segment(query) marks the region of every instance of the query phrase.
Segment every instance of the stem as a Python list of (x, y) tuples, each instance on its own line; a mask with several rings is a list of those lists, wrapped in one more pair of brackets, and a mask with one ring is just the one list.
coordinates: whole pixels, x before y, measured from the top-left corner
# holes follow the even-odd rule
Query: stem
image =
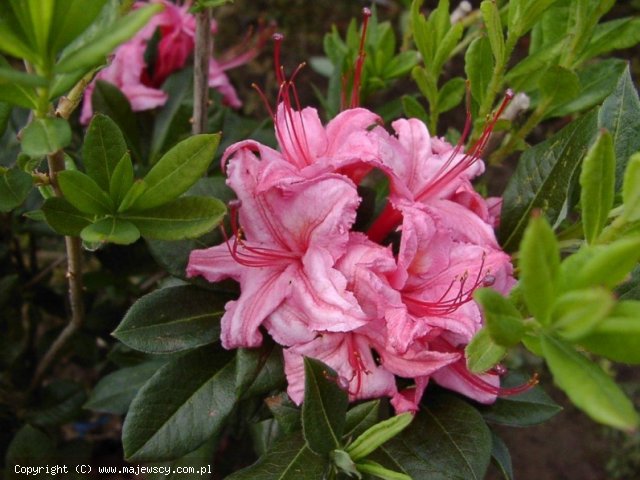
[(209, 62), (211, 47), (211, 30), (210, 9), (204, 8), (196, 14), (196, 33), (194, 59), (194, 94), (193, 121), (192, 130), (193, 134), (198, 134), (206, 132), (207, 128), (208, 92), (208, 84)]

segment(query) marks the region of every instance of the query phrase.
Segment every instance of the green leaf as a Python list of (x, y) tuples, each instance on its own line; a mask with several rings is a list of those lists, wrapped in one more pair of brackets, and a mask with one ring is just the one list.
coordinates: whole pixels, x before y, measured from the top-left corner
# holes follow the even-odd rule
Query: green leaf
[(58, 426), (76, 420), (81, 413), (81, 408), (86, 399), (86, 394), (83, 387), (80, 384), (65, 380), (61, 381), (55, 381), (43, 388), (39, 396), (39, 401), (36, 407), (29, 410), (26, 414), (26, 419), (30, 424), (41, 427), (47, 427)]
[(148, 188), (146, 184), (142, 179), (139, 179), (134, 181), (124, 195), (117, 209), (119, 214), (128, 210), (129, 210), (138, 197)]
[(190, 137), (176, 145), (164, 155), (148, 173), (143, 180), (148, 187), (135, 201), (130, 209), (145, 210), (153, 208), (175, 199), (191, 187), (206, 171), (212, 161), (220, 139), (220, 134), (203, 134)]
[(226, 480), (317, 480), (323, 477), (326, 466), (323, 458), (313, 453), (299, 433), (294, 434), (279, 441), (253, 465), (238, 471), (227, 477)]
[(32, 176), (18, 168), (12, 168), (0, 173), (0, 212), (8, 212), (21, 205), (27, 197), (33, 186)]
[(218, 445), (216, 436), (207, 441), (197, 449), (176, 460), (157, 465), (166, 467), (164, 471), (158, 469), (157, 473), (147, 473), (145, 480), (201, 480), (210, 478), (213, 473), (213, 466), (211, 462), (214, 457)]
[(564, 391), (575, 405), (596, 421), (619, 429), (628, 430), (637, 428), (640, 422), (640, 418), (634, 408), (632, 403), (615, 382), (598, 366), (579, 353), (570, 345), (555, 337), (545, 335), (541, 337), (544, 357), (558, 387)]
[(27, 60), (32, 63), (36, 63), (39, 60), (38, 55), (31, 46), (31, 42), (27, 39), (13, 10), (7, 2), (3, 2), (0, 6), (0, 50), (14, 57)]
[(344, 437), (348, 440), (353, 437), (359, 435), (375, 424), (378, 419), (380, 404), (380, 400), (373, 400), (359, 404), (349, 409), (346, 416)]
[(636, 17), (627, 17), (601, 23), (595, 27), (591, 40), (585, 50), (581, 53), (579, 61), (584, 61), (614, 50), (628, 48), (636, 46), (640, 41), (640, 19)]
[(388, 469), (376, 462), (369, 460), (362, 460), (356, 465), (357, 471), (385, 480), (412, 480), (412, 477), (405, 474)]
[(528, 32), (547, 9), (553, 5), (558, 0), (537, 0), (533, 2), (526, 0), (513, 0), (509, 3), (508, 28), (509, 31), (518, 37), (522, 36)]
[(591, 352), (621, 363), (640, 364), (640, 321), (640, 301), (622, 301), (617, 304), (608, 318), (601, 323), (588, 335), (580, 338), (579, 343)]
[(162, 10), (161, 6), (157, 4), (152, 4), (137, 9), (117, 21), (95, 37), (94, 41), (75, 50), (65, 53), (59, 60), (54, 69), (54, 73), (66, 73), (82, 69), (87, 71), (91, 68), (99, 65), (105, 61), (105, 57), (121, 44), (128, 40), (150, 20), (150, 18)]
[(425, 123), (429, 122), (428, 121), (428, 115), (425, 109), (419, 101), (413, 96), (407, 95), (403, 95), (401, 100), (405, 117), (410, 118), (416, 118), (421, 120)]
[(10, 104), (0, 102), (0, 137), (2, 137), (6, 130), (9, 123), (9, 119), (11, 118), (12, 108)]
[(138, 365), (123, 368), (107, 375), (101, 378), (94, 388), (87, 402), (85, 403), (84, 408), (95, 411), (109, 413), (117, 415), (125, 414), (129, 408), (131, 402), (140, 389), (165, 362), (160, 360), (155, 360), (142, 363)]
[(209, 231), (220, 223), (226, 212), (226, 207), (220, 200), (207, 197), (183, 197), (152, 209), (132, 212), (125, 211), (122, 216), (136, 225), (144, 237), (162, 240), (175, 240), (198, 237)]
[(614, 91), (615, 87), (626, 68), (627, 63), (623, 60), (611, 58), (595, 63), (589, 64), (583, 69), (577, 72), (579, 81), (581, 86), (579, 95), (575, 98), (565, 103), (562, 103), (545, 114), (545, 118), (561, 117), (587, 110), (589, 108), (599, 104)]
[(56, 1), (55, 6), (49, 39), (50, 51), (56, 53), (60, 51), (74, 40), (94, 22), (107, 2), (107, 0), (66, 0), (64, 1)]
[(438, 108), (438, 112), (443, 113), (448, 111), (458, 106), (464, 97), (466, 88), (466, 83), (464, 79), (460, 77), (455, 77), (444, 84), (438, 94), (438, 100), (437, 104)]
[(133, 304), (113, 334), (119, 340), (133, 349), (150, 353), (170, 353), (194, 348), (217, 341), (220, 333), (219, 321), (224, 311), (225, 300), (219, 298), (210, 292), (191, 286), (178, 286), (157, 290), (144, 296)]
[(126, 143), (121, 131), (113, 120), (106, 116), (101, 114), (96, 114), (92, 119), (87, 130), (83, 146), (83, 160), (87, 174), (105, 191), (109, 191), (114, 173), (116, 167), (127, 151)]
[(490, 43), (487, 37), (480, 37), (473, 41), (468, 48), (465, 54), (465, 72), (470, 84), (471, 95), (477, 104), (481, 104), (485, 97), (495, 64)]
[(520, 158), (518, 165), (503, 195), (503, 206), (500, 227), (500, 235), (503, 248), (508, 251), (515, 250), (521, 238), (533, 210), (538, 208), (553, 225), (557, 224), (565, 218), (568, 206), (568, 202), (574, 187), (574, 179), (580, 163), (592, 141), (597, 130), (596, 121), (596, 113), (592, 112), (571, 123), (547, 140), (525, 151)]
[(530, 222), (524, 234), (520, 249), (519, 265), (520, 271), (520, 284), (527, 307), (540, 323), (549, 324), (551, 310), (558, 291), (560, 268), (560, 257), (558, 244), (552, 229), (543, 217), (533, 217)]
[(275, 390), (286, 388), (286, 379), (284, 373), (283, 361), (281, 348), (273, 343), (265, 341), (260, 348), (244, 349), (238, 349), (236, 356), (236, 395), (240, 398), (247, 398), (261, 396)]
[(92, 214), (106, 214), (114, 211), (114, 206), (112, 200), (104, 190), (90, 177), (77, 170), (66, 170), (58, 173), (56, 178), (61, 189), (66, 199), (75, 207), (82, 212)]
[(439, 76), (443, 66), (449, 58), (452, 52), (459, 42), (462, 37), (464, 28), (462, 23), (458, 22), (447, 29), (446, 33), (441, 40), (437, 42), (437, 47), (433, 61), (427, 64), (434, 73)]
[(490, 460), (492, 441), (490, 431), (478, 411), (459, 398), (446, 394), (430, 395), (409, 427), (384, 445), (370, 457), (376, 461), (391, 469), (406, 474), (415, 479), (468, 480), (483, 479)]
[(570, 291), (559, 297), (553, 308), (552, 315), (552, 320), (554, 328), (560, 331), (560, 335), (570, 341), (575, 341), (588, 334), (607, 317), (615, 305), (615, 300), (612, 293), (602, 288), (595, 287), (587, 289)]
[(467, 368), (474, 373), (483, 373), (489, 370), (493, 367), (505, 356), (507, 352), (506, 348), (495, 343), (492, 339), (486, 327), (476, 333), (472, 340), (465, 348), (465, 354), (467, 361)]
[(481, 3), (480, 8), (494, 58), (496, 63), (500, 64), (505, 61), (505, 47), (503, 31), (498, 8), (494, 0), (485, 0)]
[(640, 152), (631, 156), (626, 168), (624, 176), (623, 187), (622, 193), (624, 206), (622, 216), (627, 222), (631, 222), (640, 220)]
[(268, 397), (263, 401), (284, 433), (288, 434), (301, 429), (301, 411), (289, 398), (285, 392)]
[(83, 229), (80, 233), (82, 240), (89, 243), (99, 243), (108, 242), (125, 245), (133, 243), (140, 238), (140, 232), (133, 223), (118, 217), (107, 217), (89, 225)]
[(598, 127), (607, 129), (613, 138), (616, 155), (616, 192), (621, 189), (625, 169), (630, 156), (640, 150), (640, 137), (637, 133), (640, 129), (640, 100), (628, 66), (620, 78), (613, 93), (606, 99), (598, 112)]
[(43, 77), (34, 74), (30, 74), (19, 71), (12, 68), (0, 66), (0, 84), (4, 88), (5, 85), (10, 84), (19, 85), (25, 87), (47, 87), (49, 82)]
[(546, 109), (564, 103), (566, 103), (574, 99), (579, 95), (581, 87), (578, 77), (574, 72), (557, 65), (554, 65), (548, 69), (538, 82), (541, 98), (540, 102), (544, 105)]
[(42, 209), (47, 223), (58, 233), (62, 235), (73, 236), (79, 236), (80, 232), (93, 221), (93, 216), (84, 213), (78, 210), (65, 199), (58, 197), (53, 197), (45, 200)]
[(421, 92), (430, 103), (434, 103), (437, 102), (438, 94), (437, 85), (435, 80), (432, 75), (430, 75), (424, 67), (417, 66), (412, 69), (412, 77), (418, 86)]
[(506, 480), (513, 480), (514, 478), (512, 463), (510, 454), (507, 446), (501, 438), (496, 433), (492, 431), (492, 459)]
[(130, 155), (127, 151), (117, 164), (113, 171), (109, 186), (109, 195), (116, 206), (120, 207), (122, 204), (124, 199), (133, 186), (134, 182), (134, 170)]
[[(37, 467), (45, 465), (52, 461), (55, 461), (55, 445), (53, 439), (39, 429), (27, 424), (20, 429), (13, 438), (7, 449), (5, 460), (7, 465), (16, 465)], [(18, 474), (10, 470), (10, 479), (15, 479), (24, 478), (24, 474)]]
[[(487, 406), (481, 406), (480, 410), (483, 416), (488, 422), (515, 427), (523, 427), (535, 425), (545, 422), (560, 412), (563, 408), (557, 404), (546, 394), (542, 388), (535, 386), (519, 394), (499, 397), (494, 404)], [(507, 388), (519, 386), (529, 381), (523, 375), (512, 374), (502, 381), (502, 386)]]
[(140, 134), (138, 124), (127, 98), (117, 87), (103, 80), (97, 80), (91, 99), (94, 113), (102, 113), (113, 120), (117, 125), (124, 136), (134, 158), (139, 160), (141, 159), (140, 140)]
[(506, 347), (510, 347), (517, 344), (525, 333), (522, 316), (517, 308), (506, 298), (494, 290), (487, 288), (476, 289), (473, 295), (475, 301), (481, 305), (484, 316), (485, 324), (491, 338), (499, 345)]
[(61, 118), (46, 118), (44, 119), (36, 119), (32, 122), (23, 130), (22, 139), (22, 151), (26, 154), (33, 157), (38, 157), (53, 153), (69, 145), (71, 141), (71, 130), (67, 121)]
[(356, 438), (346, 449), (346, 451), (352, 459), (356, 462), (366, 457), (376, 449), (401, 432), (413, 421), (413, 415), (407, 412), (402, 414), (391, 417), (372, 426)]
[(194, 450), (221, 429), (227, 417), (235, 405), (236, 399), (234, 395), (235, 363), (232, 352), (206, 347), (202, 347), (173, 360), (157, 371), (138, 393), (132, 402), (123, 427), (123, 445), (126, 458), (131, 461), (160, 461), (178, 458)]
[(529, 93), (536, 91), (538, 87), (538, 82), (546, 72), (549, 65), (557, 63), (562, 50), (563, 44), (561, 41), (550, 45), (539, 51), (532, 53), (524, 58), (506, 73), (505, 78), (506, 84), (510, 86), (516, 91), (523, 91)]
[(310, 449), (320, 455), (327, 455), (331, 451), (340, 447), (348, 404), (348, 394), (338, 386), (338, 378), (336, 372), (317, 360), (305, 357), (304, 361), (305, 377), (305, 393), (302, 411), (303, 432)]
[(581, 193), (580, 198), (583, 228), (587, 242), (591, 244), (595, 241), (608, 221), (609, 212), (613, 206), (615, 190), (615, 155), (613, 141), (610, 134), (606, 131), (601, 131), (595, 143), (588, 152), (583, 162), (580, 178)]

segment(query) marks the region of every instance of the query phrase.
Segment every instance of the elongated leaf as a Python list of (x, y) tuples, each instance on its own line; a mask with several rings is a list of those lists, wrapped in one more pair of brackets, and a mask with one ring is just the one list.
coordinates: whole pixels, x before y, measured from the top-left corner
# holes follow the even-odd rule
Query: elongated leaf
[(114, 169), (109, 185), (109, 194), (114, 204), (118, 207), (120, 207), (126, 195), (131, 189), (134, 183), (134, 170), (130, 155), (127, 151), (119, 161)]
[(83, 161), (88, 175), (105, 191), (109, 191), (112, 178), (116, 167), (127, 150), (125, 139), (122, 133), (114, 121), (102, 114), (98, 114), (93, 117), (86, 132), (83, 148)]
[(640, 150), (640, 136), (636, 134), (640, 129), (640, 100), (628, 66), (619, 80), (614, 91), (604, 102), (598, 112), (598, 127), (607, 129), (612, 137), (616, 154), (616, 192), (621, 189), (625, 169), (631, 155)]
[(535, 209), (539, 209), (552, 224), (556, 224), (565, 218), (568, 207), (568, 200), (574, 187), (573, 179), (584, 156), (596, 133), (596, 112), (591, 112), (570, 124), (549, 139), (525, 151), (522, 155), (515, 172), (504, 193), (500, 231), (501, 243), (508, 252), (516, 249), (524, 231), (531, 213)]
[(118, 217), (106, 217), (84, 228), (80, 233), (81, 238), (86, 242), (91, 243), (100, 243), (107, 242), (125, 245), (133, 243), (140, 238), (140, 232), (133, 223)]
[[(523, 427), (535, 425), (545, 422), (560, 412), (563, 408), (554, 402), (544, 391), (541, 387), (536, 386), (516, 395), (499, 397), (493, 405), (479, 407), (481, 414), (488, 422), (515, 427)], [(521, 374), (512, 374), (502, 381), (503, 387), (515, 387), (525, 383), (529, 380)]]
[(552, 319), (554, 328), (559, 330), (562, 337), (571, 341), (575, 341), (588, 334), (604, 321), (614, 307), (615, 301), (613, 294), (606, 289), (597, 287), (587, 289), (570, 291), (561, 296), (553, 306)]
[(507, 480), (513, 480), (514, 478), (512, 463), (510, 454), (507, 446), (501, 438), (496, 433), (492, 431), (492, 459), (499, 469), (503, 476)]
[(25, 415), (27, 421), (31, 424), (40, 427), (49, 427), (58, 426), (75, 420), (82, 413), (81, 408), (86, 399), (86, 394), (84, 388), (80, 384), (66, 380), (55, 381), (44, 387), (40, 395), (39, 401), (35, 408), (30, 408)]
[(347, 447), (346, 451), (354, 462), (363, 459), (380, 446), (397, 435), (409, 425), (413, 418), (411, 413), (407, 412), (402, 414), (391, 417), (372, 426), (360, 435)]
[(37, 119), (32, 122), (23, 130), (22, 141), (22, 148), (23, 152), (32, 157), (38, 157), (53, 153), (67, 146), (71, 141), (71, 130), (67, 121), (60, 118), (47, 118), (45, 119)]
[(43, 87), (48, 85), (47, 80), (43, 77), (33, 74), (25, 73), (8, 67), (0, 66), (0, 84), (3, 88), (7, 84), (14, 84), (26, 87)]
[(123, 444), (126, 458), (135, 461), (160, 461), (178, 458), (194, 450), (222, 427), (236, 400), (234, 394), (235, 362), (232, 352), (207, 347), (203, 347), (186, 354), (172, 361), (160, 369), (142, 388), (134, 398), (123, 426)]
[(164, 467), (164, 471), (158, 468), (157, 473), (151, 472), (146, 475), (146, 480), (200, 480), (213, 478), (214, 470), (211, 461), (218, 445), (217, 440), (219, 439), (214, 436), (197, 449), (176, 460), (157, 465), (159, 467)]
[(93, 219), (93, 215), (83, 213), (76, 208), (63, 198), (56, 197), (46, 199), (42, 207), (45, 218), (48, 224), (58, 233), (62, 235), (74, 236), (78, 236), (83, 229), (91, 223)]
[(100, 12), (107, 2), (107, 0), (65, 0), (65, 1), (55, 1), (55, 10), (53, 14), (53, 19), (49, 36), (49, 42), (51, 51), (55, 54), (65, 47), (80, 35), (98, 16)]
[(556, 65), (548, 69), (540, 79), (539, 83), (539, 87), (541, 98), (540, 102), (548, 108), (568, 102), (576, 98), (580, 92), (580, 83), (576, 74), (572, 71)]
[(624, 208), (622, 216), (629, 222), (640, 220), (640, 152), (631, 156), (625, 171), (622, 191)]
[(476, 333), (465, 349), (465, 355), (467, 359), (467, 366), (470, 371), (474, 373), (483, 373), (489, 370), (493, 367), (505, 356), (507, 352), (506, 348), (497, 344), (491, 337), (486, 327)]
[(124, 212), (123, 217), (136, 224), (143, 237), (161, 240), (175, 240), (198, 237), (206, 233), (219, 224), (226, 212), (226, 206), (217, 199), (205, 197), (183, 197), (152, 209), (132, 212)]
[(84, 408), (95, 411), (109, 413), (117, 415), (125, 414), (127, 411), (131, 402), (140, 389), (165, 362), (160, 360), (141, 363), (138, 365), (123, 368), (105, 376), (97, 383), (88, 400), (85, 404)]
[(12, 168), (0, 174), (0, 212), (9, 212), (23, 203), (33, 186), (32, 176), (18, 168)]
[(494, 290), (485, 288), (474, 291), (474, 298), (482, 307), (485, 323), (490, 336), (499, 345), (507, 347), (516, 345), (520, 340), (524, 334), (524, 328), (521, 315), (517, 308), (507, 299)]
[(206, 171), (212, 160), (220, 140), (220, 134), (203, 134), (193, 136), (179, 143), (166, 153), (143, 179), (147, 187), (143, 194), (137, 198), (131, 208), (138, 210), (147, 210), (169, 202), (183, 193), (197, 181)]
[(439, 112), (446, 112), (460, 104), (464, 96), (466, 82), (460, 77), (455, 77), (444, 84), (440, 90), (438, 96), (438, 101), (437, 106)]
[(346, 416), (344, 437), (348, 440), (359, 435), (375, 424), (378, 419), (380, 404), (380, 400), (373, 400), (355, 406), (348, 411)]
[(113, 51), (116, 47), (130, 38), (141, 28), (148, 22), (151, 17), (161, 11), (162, 7), (157, 4), (152, 4), (135, 10), (116, 22), (96, 37), (92, 43), (85, 45), (78, 49), (67, 53), (61, 57), (54, 69), (55, 73), (66, 73), (81, 69), (87, 70), (104, 62), (106, 56)]
[(169, 353), (193, 348), (211, 343), (218, 339), (220, 331), (219, 320), (223, 313), (225, 300), (218, 298), (210, 292), (191, 286), (178, 286), (154, 291), (138, 300), (127, 313), (113, 335), (128, 346), (137, 350), (150, 353)]
[(495, 2), (490, 0), (485, 0), (481, 3), (480, 8), (488, 36), (492, 52), (496, 63), (500, 63), (504, 61), (505, 47), (501, 21), (499, 12)]
[(581, 338), (578, 342), (591, 352), (619, 362), (635, 364), (640, 364), (640, 320), (640, 301), (623, 301), (618, 304), (608, 318), (602, 322), (588, 335)]
[(480, 37), (472, 42), (465, 54), (465, 73), (470, 82), (471, 93), (474, 100), (479, 104), (481, 104), (486, 94), (487, 90), (492, 74), (494, 66), (494, 60), (489, 40), (485, 37)]
[(594, 33), (586, 49), (581, 53), (580, 60), (583, 61), (613, 50), (627, 48), (637, 45), (640, 41), (640, 19), (632, 17), (627, 17), (604, 22), (596, 26)]
[(260, 349), (239, 349), (236, 358), (236, 394), (240, 399), (261, 396), (273, 391), (286, 388), (286, 378), (284, 372), (282, 349), (274, 343), (264, 342)]
[(541, 217), (533, 217), (530, 222), (524, 234), (520, 249), (519, 265), (521, 272), (520, 283), (525, 301), (529, 310), (540, 323), (547, 324), (550, 320), (550, 314), (560, 284), (560, 256), (558, 244), (554, 234), (546, 220)]
[(440, 394), (429, 397), (410, 426), (399, 435), (388, 442), (373, 454), (370, 458), (393, 470), (406, 474), (415, 479), (452, 480), (483, 479), (490, 460), (492, 444), (490, 431), (478, 411), (465, 402), (451, 395)]
[(545, 359), (553, 375), (555, 383), (566, 393), (574, 404), (598, 422), (617, 428), (627, 430), (636, 428), (640, 422), (640, 418), (634, 408), (632, 403), (615, 382), (595, 364), (579, 353), (570, 345), (557, 338), (544, 335), (542, 339), (542, 346)]
[(310, 449), (320, 455), (326, 455), (331, 451), (340, 447), (342, 434), (344, 429), (345, 417), (348, 405), (348, 394), (338, 386), (337, 373), (319, 361), (305, 356), (304, 362), (305, 374), (305, 395), (302, 410), (303, 433)]
[(111, 199), (104, 190), (102, 190), (94, 180), (81, 172), (76, 170), (66, 170), (58, 173), (57, 178), (60, 188), (68, 201), (80, 211), (90, 214), (106, 214), (114, 211), (114, 205)]
[(279, 441), (264, 455), (254, 464), (227, 477), (226, 480), (316, 480), (322, 478), (325, 467), (325, 461), (319, 456), (314, 454), (306, 444), (300, 433), (296, 433)]
[(581, 192), (580, 198), (583, 228), (587, 242), (593, 243), (607, 223), (609, 212), (613, 206), (615, 190), (615, 170), (616, 166), (613, 142), (610, 134), (606, 131), (602, 131), (598, 137), (595, 144), (589, 150), (583, 162), (580, 178)]

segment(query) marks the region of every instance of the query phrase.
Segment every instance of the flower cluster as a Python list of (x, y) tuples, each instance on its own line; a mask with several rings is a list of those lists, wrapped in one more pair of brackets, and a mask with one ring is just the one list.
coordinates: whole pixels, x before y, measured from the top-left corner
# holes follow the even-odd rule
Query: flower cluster
[[(283, 347), (289, 398), (300, 404), (304, 394), (304, 355), (321, 360), (337, 372), (339, 384), (348, 391), (351, 400), (389, 396), (397, 412), (416, 410), (429, 380), (488, 404), (502, 392), (497, 371), (476, 375), (467, 370), (464, 348), (482, 325), (481, 311), (471, 297), (476, 288), (489, 286), (506, 294), (514, 283), (509, 256), (498, 247), (493, 229), (499, 204), (483, 200), (470, 183), (485, 168), (478, 156), (489, 132), (467, 153), (438, 137), (431, 137), (424, 124), (416, 119), (399, 119), (392, 123), (393, 134), (388, 133), (377, 114), (358, 106), (355, 102), (323, 127), (315, 108), (299, 108), (295, 88), (278, 67), (280, 86), (277, 109), (273, 113), (278, 151), (250, 139), (229, 146), (222, 158), (228, 184), (238, 196), (230, 205), (232, 235), (221, 245), (191, 252), (187, 275), (202, 276), (213, 283), (229, 277), (240, 283), (241, 293), (238, 299), (227, 303), (222, 321), (221, 341), (225, 349), (260, 346), (265, 331)], [(373, 169), (383, 172), (389, 180), (388, 205), (365, 232), (353, 230), (360, 201), (358, 186)], [(281, 37), (277, 37), (276, 55), (278, 59)]]
[[(151, 0), (164, 6), (163, 11), (152, 17), (151, 21), (130, 40), (119, 47), (115, 52), (109, 65), (96, 75), (96, 79), (115, 84), (129, 100), (134, 111), (148, 110), (164, 105), (167, 100), (167, 94), (159, 88), (170, 74), (184, 67), (195, 46), (195, 17), (189, 12), (190, 1), (178, 6), (168, 0)], [(247, 48), (242, 47), (239, 53), (229, 52), (220, 59), (211, 58), (209, 62), (209, 86), (219, 91), (225, 104), (238, 109), (242, 104), (225, 72), (249, 62), (256, 56), (263, 41), (263, 36), (259, 36), (257, 44)], [(92, 115), (91, 95), (95, 86), (95, 81), (87, 89), (80, 119), (83, 124), (88, 123)], [(146, 59), (149, 48), (156, 48), (153, 64), (149, 65)], [(217, 33), (217, 23), (212, 19), (211, 34)], [(147, 3), (139, 0), (132, 8), (139, 8)]]

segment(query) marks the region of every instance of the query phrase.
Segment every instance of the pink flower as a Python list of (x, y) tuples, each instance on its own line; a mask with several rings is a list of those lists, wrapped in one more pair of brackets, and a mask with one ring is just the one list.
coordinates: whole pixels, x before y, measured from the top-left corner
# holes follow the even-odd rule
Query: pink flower
[[(185, 66), (194, 49), (195, 41), (195, 17), (189, 13), (190, 1), (178, 6), (168, 0), (151, 0), (164, 6), (163, 11), (154, 16), (147, 25), (130, 40), (116, 50), (109, 65), (96, 75), (96, 80), (108, 81), (118, 87), (129, 100), (133, 111), (149, 110), (164, 105), (168, 96), (160, 88), (169, 75)], [(209, 86), (219, 91), (225, 104), (238, 109), (242, 104), (224, 71), (245, 64), (256, 56), (264, 41), (264, 36), (261, 32), (256, 45), (246, 47), (244, 51), (223, 61), (211, 58), (209, 68)], [(92, 115), (91, 97), (95, 84), (93, 83), (87, 88), (80, 118), (82, 124), (88, 123)], [(144, 59), (150, 42), (157, 30), (160, 37), (155, 54), (153, 65), (147, 65)], [(141, 7), (146, 2), (139, 1), (134, 4), (135, 9)], [(212, 34), (218, 30), (215, 20), (212, 24)]]
[(334, 268), (335, 262), (344, 252), (359, 200), (354, 185), (342, 176), (327, 174), (312, 180), (300, 179), (289, 184), (263, 187), (260, 180), (259, 161), (247, 154), (234, 159), (228, 166), (229, 184), (236, 192), (241, 205), (239, 209), (240, 227), (234, 225), (235, 237), (231, 242), (204, 250), (195, 250), (191, 254), (187, 270), (189, 276), (201, 275), (211, 282), (230, 277), (240, 282), (242, 292), (238, 301), (228, 302), (222, 321), (222, 343), (226, 348), (258, 346), (262, 339), (257, 327), (284, 302), (303, 313), (309, 330), (349, 331), (366, 322), (365, 316), (352, 294), (347, 291), (345, 277)]

